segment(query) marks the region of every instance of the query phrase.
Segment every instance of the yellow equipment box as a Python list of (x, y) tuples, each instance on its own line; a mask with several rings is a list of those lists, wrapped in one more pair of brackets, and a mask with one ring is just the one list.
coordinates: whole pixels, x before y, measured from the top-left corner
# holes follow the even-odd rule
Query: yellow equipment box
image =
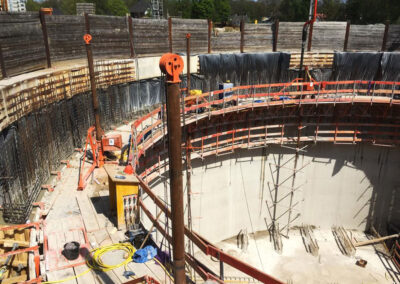
[(115, 165), (105, 165), (104, 168), (108, 175), (109, 189), (110, 210), (112, 215), (117, 217), (117, 225), (118, 229), (122, 229), (124, 224), (127, 228), (134, 225), (136, 221), (138, 204), (138, 192), (139, 184), (137, 179), (135, 175), (129, 175), (124, 173), (124, 167)]

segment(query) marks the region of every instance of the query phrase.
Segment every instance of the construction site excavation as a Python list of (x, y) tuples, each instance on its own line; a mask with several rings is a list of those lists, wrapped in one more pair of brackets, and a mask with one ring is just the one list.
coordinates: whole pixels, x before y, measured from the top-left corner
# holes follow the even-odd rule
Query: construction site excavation
[(171, 18), (161, 19), (104, 16), (87, 13), (90, 3), (79, 3), (83, 15), (53, 15), (51, 9), (21, 13), (0, 10), (0, 283), (283, 283), (400, 283), (400, 24), (353, 25), (349, 22), (318, 21), (316, 0), (307, 23), (275, 20), (265, 24), (242, 21), (237, 29), (216, 28), (211, 20)]

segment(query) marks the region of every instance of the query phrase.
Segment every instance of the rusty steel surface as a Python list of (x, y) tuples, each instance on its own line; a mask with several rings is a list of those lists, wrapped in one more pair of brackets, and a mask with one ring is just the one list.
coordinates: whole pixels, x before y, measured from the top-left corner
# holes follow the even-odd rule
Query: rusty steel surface
[[(179, 55), (171, 53), (167, 53), (162, 56), (159, 62), (159, 66), (161, 71), (167, 76), (167, 81), (170, 83), (178, 83), (181, 81), (179, 77), (183, 70), (184, 66), (183, 60)], [(180, 96), (180, 91), (178, 87), (178, 96)]]
[(133, 34), (133, 23), (132, 18), (131, 16), (127, 16), (128, 18), (128, 23), (129, 35), (130, 51), (130, 56), (131, 58), (135, 57), (134, 47)]
[(386, 51), (387, 47), (386, 48), (387, 43), (389, 28), (389, 23), (391, 22), (387, 21), (386, 20), (384, 33), (382, 41), (382, 46), (381, 51)]
[(349, 21), (347, 21), (346, 30), (344, 44), (343, 51), (345, 51), (346, 52), (348, 48), (349, 37), (350, 33), (351, 22)]
[(212, 27), (213, 23), (209, 18), (208, 23), (208, 53), (211, 53), (212, 49), (211, 51), (211, 39)]
[(45, 49), (46, 54), (47, 66), (49, 68), (51, 68), (51, 63), (50, 50), (49, 45), (47, 28), (45, 14), (46, 14), (46, 10), (42, 10), (42, 8), (39, 12), (41, 25), (42, 27), (43, 38)]
[(96, 135), (96, 139), (97, 141), (101, 141), (101, 140), (103, 133), (100, 122), (99, 108), (99, 104), (97, 94), (97, 89), (96, 84), (94, 67), (92, 50), (90, 42), (91, 38), (90, 34), (86, 34), (84, 38), (85, 38), (85, 43), (87, 55), (88, 63), (89, 74), (91, 90), (93, 107), (95, 122)]
[(0, 64), (2, 76), (3, 78), (7, 77), (6, 69), (3, 55), (1, 41), (0, 43)]
[(275, 22), (274, 34), (273, 45), (273, 52), (276, 52), (277, 50), (277, 46), (279, 34), (279, 19), (276, 19)]
[(172, 33), (172, 19), (170, 16), (168, 19), (168, 32), (169, 48), (169, 52), (171, 53), (173, 52)]
[(176, 283), (186, 283), (185, 266), (185, 259), (184, 216), (183, 193), (182, 168), (182, 150), (181, 146), (182, 132), (180, 121), (180, 98), (181, 94), (179, 86), (179, 75), (183, 69), (183, 61), (180, 56), (173, 54), (165, 54), (160, 60), (160, 68), (163, 73), (167, 75), (167, 102), (166, 106), (167, 118), (168, 142), (168, 148), (170, 171), (169, 170), (170, 180), (171, 212), (172, 228), (173, 261), (174, 273), (174, 278)]
[(190, 94), (190, 90), (191, 88), (190, 84), (191, 80), (191, 70), (190, 66), (191, 56), (191, 48), (190, 43), (191, 39), (191, 35), (189, 32), (187, 35), (186, 33), (186, 37), (187, 57), (187, 94)]
[(243, 53), (244, 51), (244, 34), (245, 30), (244, 32), (245, 24), (243, 18), (240, 22), (240, 53)]

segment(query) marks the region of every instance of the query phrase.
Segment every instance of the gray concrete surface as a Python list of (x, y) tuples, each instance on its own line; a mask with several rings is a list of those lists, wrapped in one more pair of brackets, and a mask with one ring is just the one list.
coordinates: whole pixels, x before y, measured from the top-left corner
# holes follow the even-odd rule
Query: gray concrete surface
[[(398, 210), (400, 203), (397, 192), (400, 182), (398, 174), (400, 167), (399, 149), (395, 148), (361, 145), (347, 145), (317, 144), (307, 148), (298, 157), (296, 176), (293, 181), (293, 172), (295, 157), (295, 150), (273, 145), (265, 149), (244, 150), (220, 157), (208, 157), (203, 161), (199, 159), (193, 160), (192, 191), (192, 207), (193, 229), (213, 242), (224, 240), (238, 234), (240, 230), (245, 229), (249, 232), (266, 230), (271, 224), (273, 217), (274, 183), (279, 183), (276, 207), (276, 220), (285, 235), (291, 207), (290, 227), (307, 223), (323, 229), (329, 229), (333, 226), (342, 226), (347, 229), (366, 230), (373, 224), (378, 231), (385, 233), (387, 221), (395, 223), (400, 219)], [(160, 182), (153, 187), (160, 197), (164, 197), (164, 183)], [(295, 188), (292, 200), (290, 207), (291, 188)], [(281, 166), (278, 175), (277, 170), (279, 163)]]

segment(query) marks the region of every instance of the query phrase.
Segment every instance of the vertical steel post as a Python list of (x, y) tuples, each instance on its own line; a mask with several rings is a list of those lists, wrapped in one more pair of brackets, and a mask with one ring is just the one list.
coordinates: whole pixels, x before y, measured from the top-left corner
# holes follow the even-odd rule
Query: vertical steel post
[(389, 25), (389, 21), (386, 21), (385, 26), (385, 28), (383, 38), (381, 51), (386, 51), (387, 39), (388, 39)]
[(89, 14), (87, 13), (84, 14), (85, 20), (85, 29), (87, 34), (90, 34), (90, 25)]
[(168, 140), (169, 159), (170, 185), (171, 202), (172, 222), (173, 247), (174, 263), (174, 271), (175, 283), (186, 283), (185, 268), (185, 261), (184, 257), (185, 253), (184, 248), (184, 221), (183, 198), (182, 165), (181, 140), (180, 110), (179, 101), (180, 96), (179, 83), (167, 83), (167, 118)]
[(5, 63), (2, 51), (2, 46), (0, 41), (0, 62), (2, 77), (4, 78), (8, 77), (7, 76), (6, 70)]
[(191, 81), (190, 79), (191, 75), (190, 60), (190, 48), (191, 50), (190, 41), (191, 35), (189, 32), (187, 35), (186, 33), (186, 38), (187, 56), (187, 93), (188, 97), (190, 94), (191, 84), (190, 86)]
[(224, 278), (224, 262), (220, 260), (219, 263), (220, 261), (219, 265), (220, 263), (220, 280), (222, 280), (223, 282)]
[(49, 45), (48, 38), (47, 27), (45, 18), (45, 14), (43, 10), (40, 10), (39, 13), (42, 30), (43, 37), (45, 48), (47, 63), (47, 67), (50, 68), (51, 68), (51, 62)]
[(276, 52), (277, 51), (277, 47), (279, 32), (279, 19), (276, 19), (275, 22), (274, 34), (273, 41), (273, 52)]
[(91, 38), (90, 34), (86, 34), (85, 37), (87, 55), (88, 63), (89, 74), (91, 87), (93, 108), (95, 120), (96, 138), (97, 141), (101, 141), (101, 138), (103, 134), (103, 132), (101, 128), (99, 112), (99, 106), (96, 87), (95, 74), (94, 67), (92, 50), (90, 42)]
[(244, 21), (243, 18), (240, 22), (240, 34), (241, 32), (240, 39), (240, 53), (243, 53), (244, 51)]
[(211, 20), (209, 18), (208, 20), (208, 53), (211, 53), (212, 52), (211, 47), (211, 40), (212, 26), (213, 24)]
[(346, 30), (344, 44), (343, 52), (344, 50), (346, 53), (348, 46), (349, 34), (350, 30), (351, 22), (349, 21), (347, 21)]
[(170, 16), (168, 19), (168, 28), (169, 44), (169, 50), (172, 54), (173, 51), (172, 38), (172, 19)]
[(167, 108), (166, 106), (167, 118), (168, 146), (169, 160), (170, 189), (171, 203), (172, 236), (173, 250), (173, 257), (174, 277), (175, 283), (184, 284), (186, 283), (185, 267), (184, 228), (183, 182), (182, 177), (182, 150), (181, 146), (182, 140), (182, 132), (180, 116), (180, 101), (179, 75), (183, 70), (183, 62), (182, 58), (174, 54), (165, 54), (160, 60), (160, 70), (167, 75)]
[(128, 16), (128, 24), (129, 32), (130, 48), (130, 57), (133, 58), (135, 57), (134, 47), (133, 34), (133, 24), (132, 17), (130, 16)]
[(313, 30), (314, 22), (311, 22), (309, 29), (310, 29), (309, 32), (308, 42), (307, 51), (311, 51), (312, 46), (312, 42)]

